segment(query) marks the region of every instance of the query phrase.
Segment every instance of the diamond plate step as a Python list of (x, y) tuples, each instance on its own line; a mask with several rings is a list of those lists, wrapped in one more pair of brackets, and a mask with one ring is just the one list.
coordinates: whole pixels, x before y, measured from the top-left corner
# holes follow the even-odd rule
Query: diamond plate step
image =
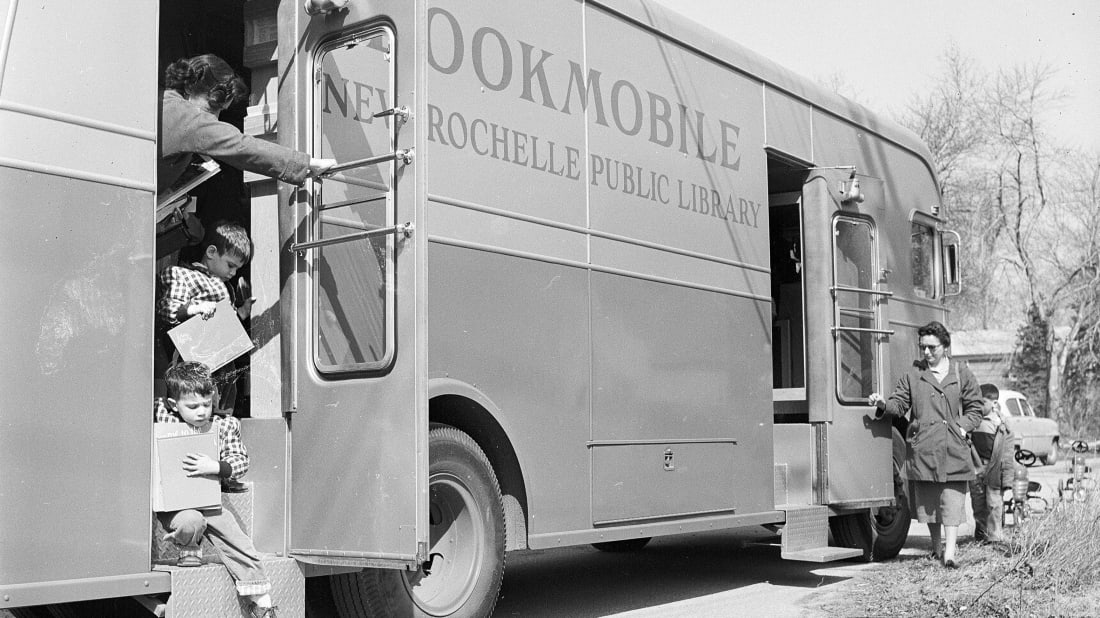
[(781, 558), (788, 560), (819, 562), (825, 562), (862, 556), (862, 550), (848, 548), (832, 547), (828, 546), (828, 507), (819, 505), (782, 506), (781, 508), (786, 514), (786, 522), (781, 533)]
[[(249, 616), (247, 602), (238, 597), (234, 584), (227, 570), (221, 564), (207, 564), (200, 567), (179, 567), (163, 565), (155, 566), (153, 570), (170, 572), (172, 592), (168, 600), (165, 618), (245, 618)], [(267, 557), (262, 560), (263, 567), (272, 584), (271, 595), (281, 618), (302, 618), (305, 611), (305, 579), (300, 566), (295, 560), (289, 558)]]

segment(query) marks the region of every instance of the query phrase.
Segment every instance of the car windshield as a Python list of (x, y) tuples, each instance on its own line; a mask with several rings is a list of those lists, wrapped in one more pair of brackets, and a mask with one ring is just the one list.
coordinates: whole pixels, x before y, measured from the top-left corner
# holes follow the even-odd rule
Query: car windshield
[(1022, 415), (1019, 404), (1017, 398), (1005, 399), (1005, 408), (1010, 416), (1020, 416)]

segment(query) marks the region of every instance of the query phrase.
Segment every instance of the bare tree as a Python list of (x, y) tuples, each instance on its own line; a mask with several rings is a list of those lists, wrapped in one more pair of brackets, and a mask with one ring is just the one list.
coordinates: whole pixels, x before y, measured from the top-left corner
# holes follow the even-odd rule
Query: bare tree
[(958, 231), (966, 240), (963, 247), (963, 296), (952, 300), (954, 327), (987, 329), (1003, 319), (1009, 306), (997, 289), (1008, 265), (997, 242), (1007, 227), (995, 200), (996, 184), (986, 165), (994, 135), (988, 109), (991, 78), (953, 45), (943, 53), (941, 74), (935, 87), (926, 94), (913, 97), (899, 118), (900, 122), (915, 132), (930, 149), (943, 194), (945, 217), (949, 226)]
[[(938, 87), (911, 102), (900, 120), (919, 135), (930, 148), (940, 178), (948, 224), (964, 235), (964, 295), (950, 302), (955, 328), (1010, 328), (1025, 323), (1036, 325), (1045, 340), (1038, 346), (1042, 360), (1033, 364), (1041, 383), (1030, 393), (1038, 409), (1060, 413), (1071, 427), (1082, 426), (1079, 418), (1069, 418), (1085, 404), (1100, 402), (1100, 360), (1100, 239), (1099, 156), (1060, 150), (1044, 132), (1043, 119), (1062, 102), (1063, 95), (1051, 87), (1056, 72), (1048, 65), (1025, 65), (990, 74), (982, 71), (953, 47), (946, 51)], [(1062, 407), (1060, 397), (1064, 385), (1066, 401)]]

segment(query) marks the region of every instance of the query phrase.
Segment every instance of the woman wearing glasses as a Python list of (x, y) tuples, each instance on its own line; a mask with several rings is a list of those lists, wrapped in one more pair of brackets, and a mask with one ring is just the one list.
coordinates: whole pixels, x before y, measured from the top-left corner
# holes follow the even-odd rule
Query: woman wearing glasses
[(945, 352), (950, 346), (950, 334), (941, 323), (934, 321), (918, 329), (919, 347), (922, 356), (898, 381), (893, 392), (886, 398), (877, 392), (869, 395), (869, 402), (876, 407), (876, 419), (885, 416), (909, 417), (907, 436), (907, 473), (910, 484), (910, 499), (918, 521), (929, 525), (934, 557), (950, 568), (957, 567), (956, 550), (958, 528), (965, 520), (964, 505), (969, 481), (975, 478), (967, 435), (982, 421), (982, 399), (978, 381), (968, 368), (952, 361)]

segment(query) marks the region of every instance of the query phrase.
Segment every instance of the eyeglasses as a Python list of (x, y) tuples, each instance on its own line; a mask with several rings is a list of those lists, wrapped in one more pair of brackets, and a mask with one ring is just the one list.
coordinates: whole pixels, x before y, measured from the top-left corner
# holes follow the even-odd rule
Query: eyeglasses
[(930, 345), (921, 344), (918, 346), (921, 351), (926, 350), (931, 351), (936, 349), (942, 347), (940, 344)]

